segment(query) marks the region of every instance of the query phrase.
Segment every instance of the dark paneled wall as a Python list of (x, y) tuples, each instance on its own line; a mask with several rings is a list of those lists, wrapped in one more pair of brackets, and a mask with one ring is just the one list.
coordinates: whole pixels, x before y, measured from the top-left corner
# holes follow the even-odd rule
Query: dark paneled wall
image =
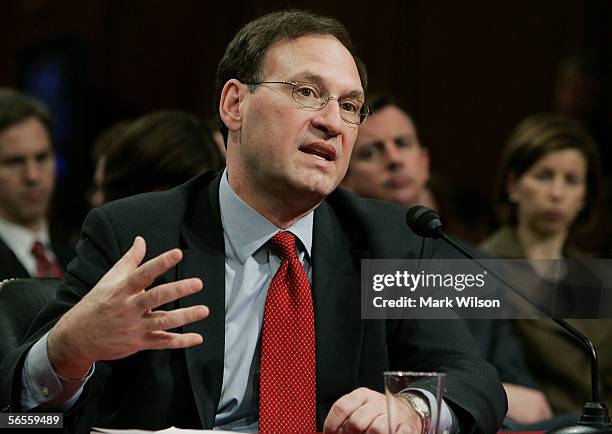
[[(291, 6), (308, 8), (337, 17), (349, 28), (369, 69), (371, 89), (391, 91), (404, 100), (418, 124), (423, 142), (431, 148), (434, 168), (442, 179), (457, 186), (470, 185), (484, 195), (489, 193), (500, 149), (511, 128), (525, 115), (550, 108), (557, 64), (568, 52), (585, 45), (609, 46), (609, 17), (602, 20), (599, 15), (608, 12), (608, 2), (592, 0), (557, 0), (498, 2), (476, 0), (464, 2), (413, 0), (384, 0), (373, 2), (301, 0), (292, 2)], [(132, 0), (81, 1), (75, 0), (11, 0), (2, 2), (0, 49), (4, 59), (0, 64), (0, 85), (20, 86), (20, 62), (32, 47), (64, 40), (77, 41), (83, 63), (77, 88), (79, 120), (72, 143), (73, 160), (85, 161), (90, 139), (113, 120), (160, 108), (183, 108), (206, 116), (212, 112), (213, 84), (216, 64), (230, 38), (241, 24), (260, 13), (287, 6), (286, 2), (268, 0), (220, 2), (193, 0), (160, 1)], [(73, 175), (83, 178), (89, 175), (90, 166), (85, 164)]]

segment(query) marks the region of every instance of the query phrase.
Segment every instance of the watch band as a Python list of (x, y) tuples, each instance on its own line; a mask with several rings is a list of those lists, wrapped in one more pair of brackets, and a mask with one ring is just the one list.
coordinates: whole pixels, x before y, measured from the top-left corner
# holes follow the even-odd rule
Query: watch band
[(412, 390), (399, 393), (398, 395), (406, 400), (418, 415), (421, 421), (422, 427), (421, 434), (428, 434), (431, 426), (431, 412), (429, 404), (429, 400), (422, 394), (417, 391)]

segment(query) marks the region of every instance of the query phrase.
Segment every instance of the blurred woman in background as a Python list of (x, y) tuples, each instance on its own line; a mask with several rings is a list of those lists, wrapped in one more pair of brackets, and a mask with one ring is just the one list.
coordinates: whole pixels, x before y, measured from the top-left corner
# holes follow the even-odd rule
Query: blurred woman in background
[[(596, 145), (582, 125), (576, 121), (559, 115), (537, 114), (522, 121), (511, 134), (503, 155), (496, 197), (496, 207), (502, 227), (481, 244), (481, 248), (501, 258), (553, 259), (593, 257), (571, 245), (570, 240), (581, 228), (593, 223), (600, 190), (600, 176), (599, 159)], [(549, 400), (555, 414), (579, 410), (591, 398), (590, 375), (590, 361), (580, 343), (550, 320), (517, 320), (516, 325), (518, 334), (523, 341), (530, 370)], [(593, 340), (599, 352), (600, 372), (600, 392), (604, 400), (612, 397), (612, 320), (574, 319), (569, 322)]]

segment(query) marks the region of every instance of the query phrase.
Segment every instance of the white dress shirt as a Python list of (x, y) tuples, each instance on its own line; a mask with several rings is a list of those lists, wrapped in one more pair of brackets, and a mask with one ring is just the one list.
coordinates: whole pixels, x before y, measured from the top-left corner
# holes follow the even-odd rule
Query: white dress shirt
[(31, 276), (36, 277), (37, 275), (36, 259), (31, 251), (33, 246), (36, 241), (40, 241), (43, 245), (45, 249), (45, 253), (50, 260), (56, 259), (51, 245), (48, 228), (48, 223), (44, 221), (39, 231), (32, 231), (24, 227), (0, 217), (0, 237), (4, 242), (13, 252), (19, 261)]

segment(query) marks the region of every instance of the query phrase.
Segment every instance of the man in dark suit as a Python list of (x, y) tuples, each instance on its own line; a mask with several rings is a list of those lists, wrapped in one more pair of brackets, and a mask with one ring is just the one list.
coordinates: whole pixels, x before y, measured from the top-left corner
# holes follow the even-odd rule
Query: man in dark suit
[[(338, 21), (300, 11), (285, 11), (264, 16), (244, 26), (229, 45), (218, 69), (217, 101), (227, 143), (227, 169), (221, 174), (204, 174), (171, 191), (138, 196), (108, 204), (91, 212), (84, 224), (78, 254), (55, 301), (36, 320), (42, 327), (25, 345), (9, 355), (0, 368), (1, 405), (14, 410), (63, 408), (72, 431), (85, 432), (92, 426), (162, 428), (170, 425), (270, 432), (387, 432), (387, 412), (381, 374), (386, 370), (446, 371), (445, 401), (441, 411), (444, 428), (486, 433), (497, 431), (506, 410), (505, 396), (492, 367), (477, 356), (477, 349), (461, 322), (363, 320), (360, 316), (360, 258), (414, 258), (434, 256), (433, 245), (404, 228), (404, 208), (364, 200), (336, 188), (346, 171), (358, 126), (367, 118), (365, 67), (354, 55), (348, 34)], [(407, 391), (403, 418), (408, 432), (421, 432), (431, 418), (431, 391), (425, 387)]]
[(71, 258), (71, 250), (50, 237), (47, 213), (55, 182), (55, 164), (51, 133), (51, 118), (47, 109), (38, 101), (9, 88), (1, 88), (0, 93), (0, 279), (19, 277), (60, 277), (63, 273), (63, 267)]

